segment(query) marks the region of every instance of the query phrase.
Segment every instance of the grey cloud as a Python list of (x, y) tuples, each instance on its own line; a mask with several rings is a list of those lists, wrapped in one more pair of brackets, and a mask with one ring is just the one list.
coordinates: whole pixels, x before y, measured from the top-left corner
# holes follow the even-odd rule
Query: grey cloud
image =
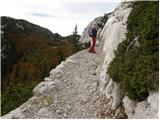
[(57, 17), (55, 16), (50, 14), (42, 13), (38, 13), (34, 12), (36, 13), (30, 13), (28, 14), (34, 16), (38, 17), (42, 17), (46, 18)]

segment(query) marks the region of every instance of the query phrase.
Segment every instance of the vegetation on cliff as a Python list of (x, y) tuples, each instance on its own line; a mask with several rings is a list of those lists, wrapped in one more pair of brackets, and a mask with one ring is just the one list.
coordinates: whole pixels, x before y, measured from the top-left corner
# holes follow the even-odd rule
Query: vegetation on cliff
[(110, 66), (108, 69), (108, 73), (109, 75), (114, 81), (119, 82), (126, 93), (129, 97), (130, 98), (134, 100), (143, 100), (149, 95), (149, 91), (152, 90), (158, 89), (159, 73), (159, 19), (159, 2), (157, 1), (145, 1), (139, 2), (141, 1), (137, 2), (133, 2), (133, 9), (128, 18), (127, 25), (127, 31), (126, 38), (123, 42), (119, 44), (117, 49), (115, 52), (115, 57), (111, 63), (110, 62)]

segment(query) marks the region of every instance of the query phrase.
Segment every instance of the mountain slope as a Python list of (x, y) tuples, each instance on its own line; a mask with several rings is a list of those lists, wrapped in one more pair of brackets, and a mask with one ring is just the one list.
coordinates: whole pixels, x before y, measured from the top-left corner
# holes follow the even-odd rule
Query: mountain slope
[[(1, 21), (2, 21), (1, 25), (2, 47), (2, 90), (2, 115), (17, 107), (23, 103), (32, 96), (32, 90), (38, 83), (44, 79), (44, 77), (48, 75), (50, 70), (55, 67), (63, 60), (67, 57), (81, 49), (81, 45), (78, 43), (79, 35), (76, 35), (76, 40), (72, 34), (70, 37), (62, 37), (58, 34), (54, 34), (48, 30), (39, 26), (33, 24), (24, 20), (15, 19), (8, 17), (1, 17)], [(73, 47), (78, 45), (79, 49)]]

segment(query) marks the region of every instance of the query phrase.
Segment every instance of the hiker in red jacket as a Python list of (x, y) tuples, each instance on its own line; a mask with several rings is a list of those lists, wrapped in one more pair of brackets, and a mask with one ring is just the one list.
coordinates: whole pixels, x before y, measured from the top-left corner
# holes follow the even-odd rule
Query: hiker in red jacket
[(89, 36), (92, 37), (92, 44), (90, 44), (90, 47), (89, 52), (92, 53), (96, 53), (95, 48), (96, 42), (97, 32), (96, 25), (93, 25), (89, 32)]

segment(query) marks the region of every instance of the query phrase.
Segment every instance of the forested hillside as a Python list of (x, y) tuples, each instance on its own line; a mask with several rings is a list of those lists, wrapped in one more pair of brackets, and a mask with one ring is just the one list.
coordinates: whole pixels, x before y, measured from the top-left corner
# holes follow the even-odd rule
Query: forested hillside
[(2, 25), (1, 24), (2, 48), (2, 104), (2, 115), (17, 107), (30, 98), (32, 94), (32, 90), (39, 82), (43, 80), (45, 76), (48, 76), (50, 70), (58, 65), (62, 61), (67, 57), (76, 52), (82, 49), (82, 45), (77, 40), (81, 37), (77, 34), (73, 34), (69, 36), (63, 37), (58, 34), (54, 34), (48, 30), (39, 26), (35, 25), (24, 20), (19, 20), (7, 17), (1, 17)]

